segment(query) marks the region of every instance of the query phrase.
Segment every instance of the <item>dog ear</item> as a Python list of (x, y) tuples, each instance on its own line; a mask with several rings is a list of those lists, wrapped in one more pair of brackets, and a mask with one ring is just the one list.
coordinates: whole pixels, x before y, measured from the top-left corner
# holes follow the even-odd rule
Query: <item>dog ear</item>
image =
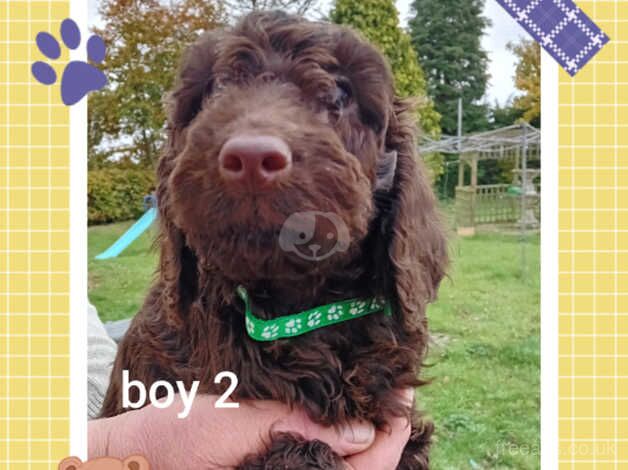
[(168, 118), (168, 130), (167, 141), (158, 165), (157, 172), (158, 185), (157, 192), (160, 226), (160, 281), (163, 288), (162, 297), (168, 322), (176, 324), (180, 321), (180, 313), (186, 309), (185, 303), (193, 299), (198, 289), (198, 273), (196, 257), (186, 244), (184, 235), (174, 222), (171, 206), (171, 199), (168, 187), (168, 180), (175, 166), (175, 161), (185, 144), (186, 129), (201, 109), (203, 101), (210, 92), (213, 85), (212, 71), (220, 32), (213, 31), (203, 35), (186, 51), (174, 90), (168, 96), (166, 102)]
[(175, 160), (181, 149), (184, 131), (177, 130), (171, 130), (166, 146), (158, 165), (157, 174), (158, 185), (156, 190), (160, 227), (158, 241), (160, 248), (159, 280), (162, 288), (162, 297), (167, 322), (172, 325), (180, 325), (181, 313), (185, 311), (188, 305), (195, 297), (198, 290), (198, 262), (192, 250), (187, 246), (184, 234), (175, 224), (168, 181), (175, 165)]
[(188, 47), (184, 54), (173, 91), (169, 93), (166, 99), (166, 104), (169, 127), (173, 129), (182, 129), (188, 126), (201, 109), (205, 97), (211, 93), (214, 85), (213, 66), (215, 62), (219, 41), (222, 34), (219, 29), (205, 33), (194, 43)]
[(447, 242), (442, 222), (437, 211), (436, 202), (422, 161), (418, 158), (416, 148), (416, 114), (411, 103), (407, 100), (395, 99), (392, 107), (386, 139), (387, 155), (396, 153), (394, 177), (388, 194), (389, 204), (384, 230), (387, 241), (387, 267), (394, 276), (392, 284), (389, 288), (394, 290), (399, 314), (407, 329), (424, 331), (426, 327), (424, 312), (427, 304), (435, 298), (439, 284), (444, 275), (448, 262)]

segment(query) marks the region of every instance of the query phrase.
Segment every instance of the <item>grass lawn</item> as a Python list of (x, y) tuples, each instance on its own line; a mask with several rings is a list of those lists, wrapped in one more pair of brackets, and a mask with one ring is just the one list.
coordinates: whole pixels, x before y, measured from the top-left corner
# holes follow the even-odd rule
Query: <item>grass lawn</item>
[[(539, 324), (540, 287), (539, 236), (529, 236), (525, 254), (528, 275), (522, 276), (521, 245), (517, 236), (492, 233), (452, 241), (453, 264), (449, 279), (443, 283), (438, 301), (428, 311), (434, 342), (425, 374), (433, 379), (433, 383), (420, 389), (420, 401), (436, 422), (438, 439), (432, 451), (433, 469), (440, 470), (514, 469), (522, 470), (539, 468), (539, 432), (540, 385)], [(137, 311), (155, 270), (156, 254), (150, 250), (152, 234), (145, 234), (115, 260), (95, 261), (94, 256), (110, 246), (131, 224), (124, 223), (89, 228), (89, 295), (104, 321), (130, 317)]]
[(133, 222), (126, 222), (108, 225), (94, 226), (88, 229), (88, 268), (89, 276), (88, 281), (89, 299), (96, 306), (100, 316), (105, 321), (122, 319), (134, 316), (142, 303), (148, 288), (154, 276), (157, 260), (157, 252), (152, 249), (155, 232), (149, 229), (122, 253), (116, 258), (105, 260), (95, 260), (94, 257), (110, 246), (131, 226)]
[(425, 408), (436, 422), (438, 440), (433, 450), (434, 468), (444, 470), (473, 469), (513, 469), (522, 470), (539, 468), (540, 359), (540, 331), (539, 236), (530, 236), (525, 251), (527, 276), (522, 276), (521, 245), (516, 235), (482, 234), (472, 238), (458, 239), (452, 243), (453, 264), (450, 279), (443, 282), (438, 300), (428, 311), (431, 331), (435, 339), (429, 361), (433, 365), (424, 372), (433, 379), (433, 383), (419, 390)]

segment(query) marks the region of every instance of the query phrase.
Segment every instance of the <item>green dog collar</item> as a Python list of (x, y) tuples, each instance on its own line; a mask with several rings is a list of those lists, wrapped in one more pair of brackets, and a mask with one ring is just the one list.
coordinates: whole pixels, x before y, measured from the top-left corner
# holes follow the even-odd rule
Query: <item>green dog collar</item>
[(247, 332), (252, 339), (262, 342), (271, 341), (282, 338), (296, 337), (318, 329), (378, 312), (382, 311), (388, 316), (392, 315), (390, 302), (379, 299), (353, 299), (332, 303), (297, 313), (268, 320), (257, 318), (252, 312), (251, 301), (247, 291), (243, 286), (238, 286), (237, 293), (245, 304), (245, 320)]

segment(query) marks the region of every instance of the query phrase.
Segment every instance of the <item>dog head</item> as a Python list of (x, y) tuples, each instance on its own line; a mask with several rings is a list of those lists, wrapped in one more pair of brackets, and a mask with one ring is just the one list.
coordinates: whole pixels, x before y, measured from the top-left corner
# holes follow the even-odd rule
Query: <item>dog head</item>
[(249, 14), (234, 27), (205, 34), (187, 51), (176, 86), (169, 99), (169, 141), (159, 166), (158, 200), (162, 224), (162, 278), (176, 303), (184, 286), (194, 284), (194, 279), (180, 280), (188, 274), (214, 268), (233, 281), (278, 280), (327, 275), (372, 251), (378, 253), (374, 268), (384, 278), (396, 275), (395, 285), (400, 304), (424, 303), (433, 297), (446, 263), (445, 243), (434, 207), (434, 199), (420, 163), (415, 160), (415, 115), (406, 103), (395, 98), (393, 79), (388, 65), (380, 53), (350, 29), (334, 25), (311, 22), (279, 12)]

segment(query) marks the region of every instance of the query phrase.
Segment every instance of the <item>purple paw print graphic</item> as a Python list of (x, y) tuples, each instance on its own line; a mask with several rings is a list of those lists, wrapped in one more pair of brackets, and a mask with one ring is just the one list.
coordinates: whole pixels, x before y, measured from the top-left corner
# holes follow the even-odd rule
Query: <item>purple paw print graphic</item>
[[(103, 88), (107, 84), (107, 79), (102, 71), (89, 63), (80, 61), (71, 61), (66, 65), (61, 78), (61, 97), (64, 104), (68, 106), (74, 105), (90, 92)], [(36, 38), (37, 45), (41, 53), (49, 59), (54, 60), (59, 58), (61, 54), (59, 42), (50, 34), (46, 32), (39, 32)], [(78, 26), (73, 20), (68, 18), (61, 23), (61, 37), (65, 46), (73, 50), (78, 48), (81, 42), (81, 36)], [(48, 63), (38, 61), (32, 64), (32, 73), (36, 80), (45, 85), (51, 85), (57, 83), (57, 75), (55, 71)], [(99, 36), (93, 35), (87, 40), (87, 52), (88, 60), (98, 64), (105, 59), (105, 44)]]

